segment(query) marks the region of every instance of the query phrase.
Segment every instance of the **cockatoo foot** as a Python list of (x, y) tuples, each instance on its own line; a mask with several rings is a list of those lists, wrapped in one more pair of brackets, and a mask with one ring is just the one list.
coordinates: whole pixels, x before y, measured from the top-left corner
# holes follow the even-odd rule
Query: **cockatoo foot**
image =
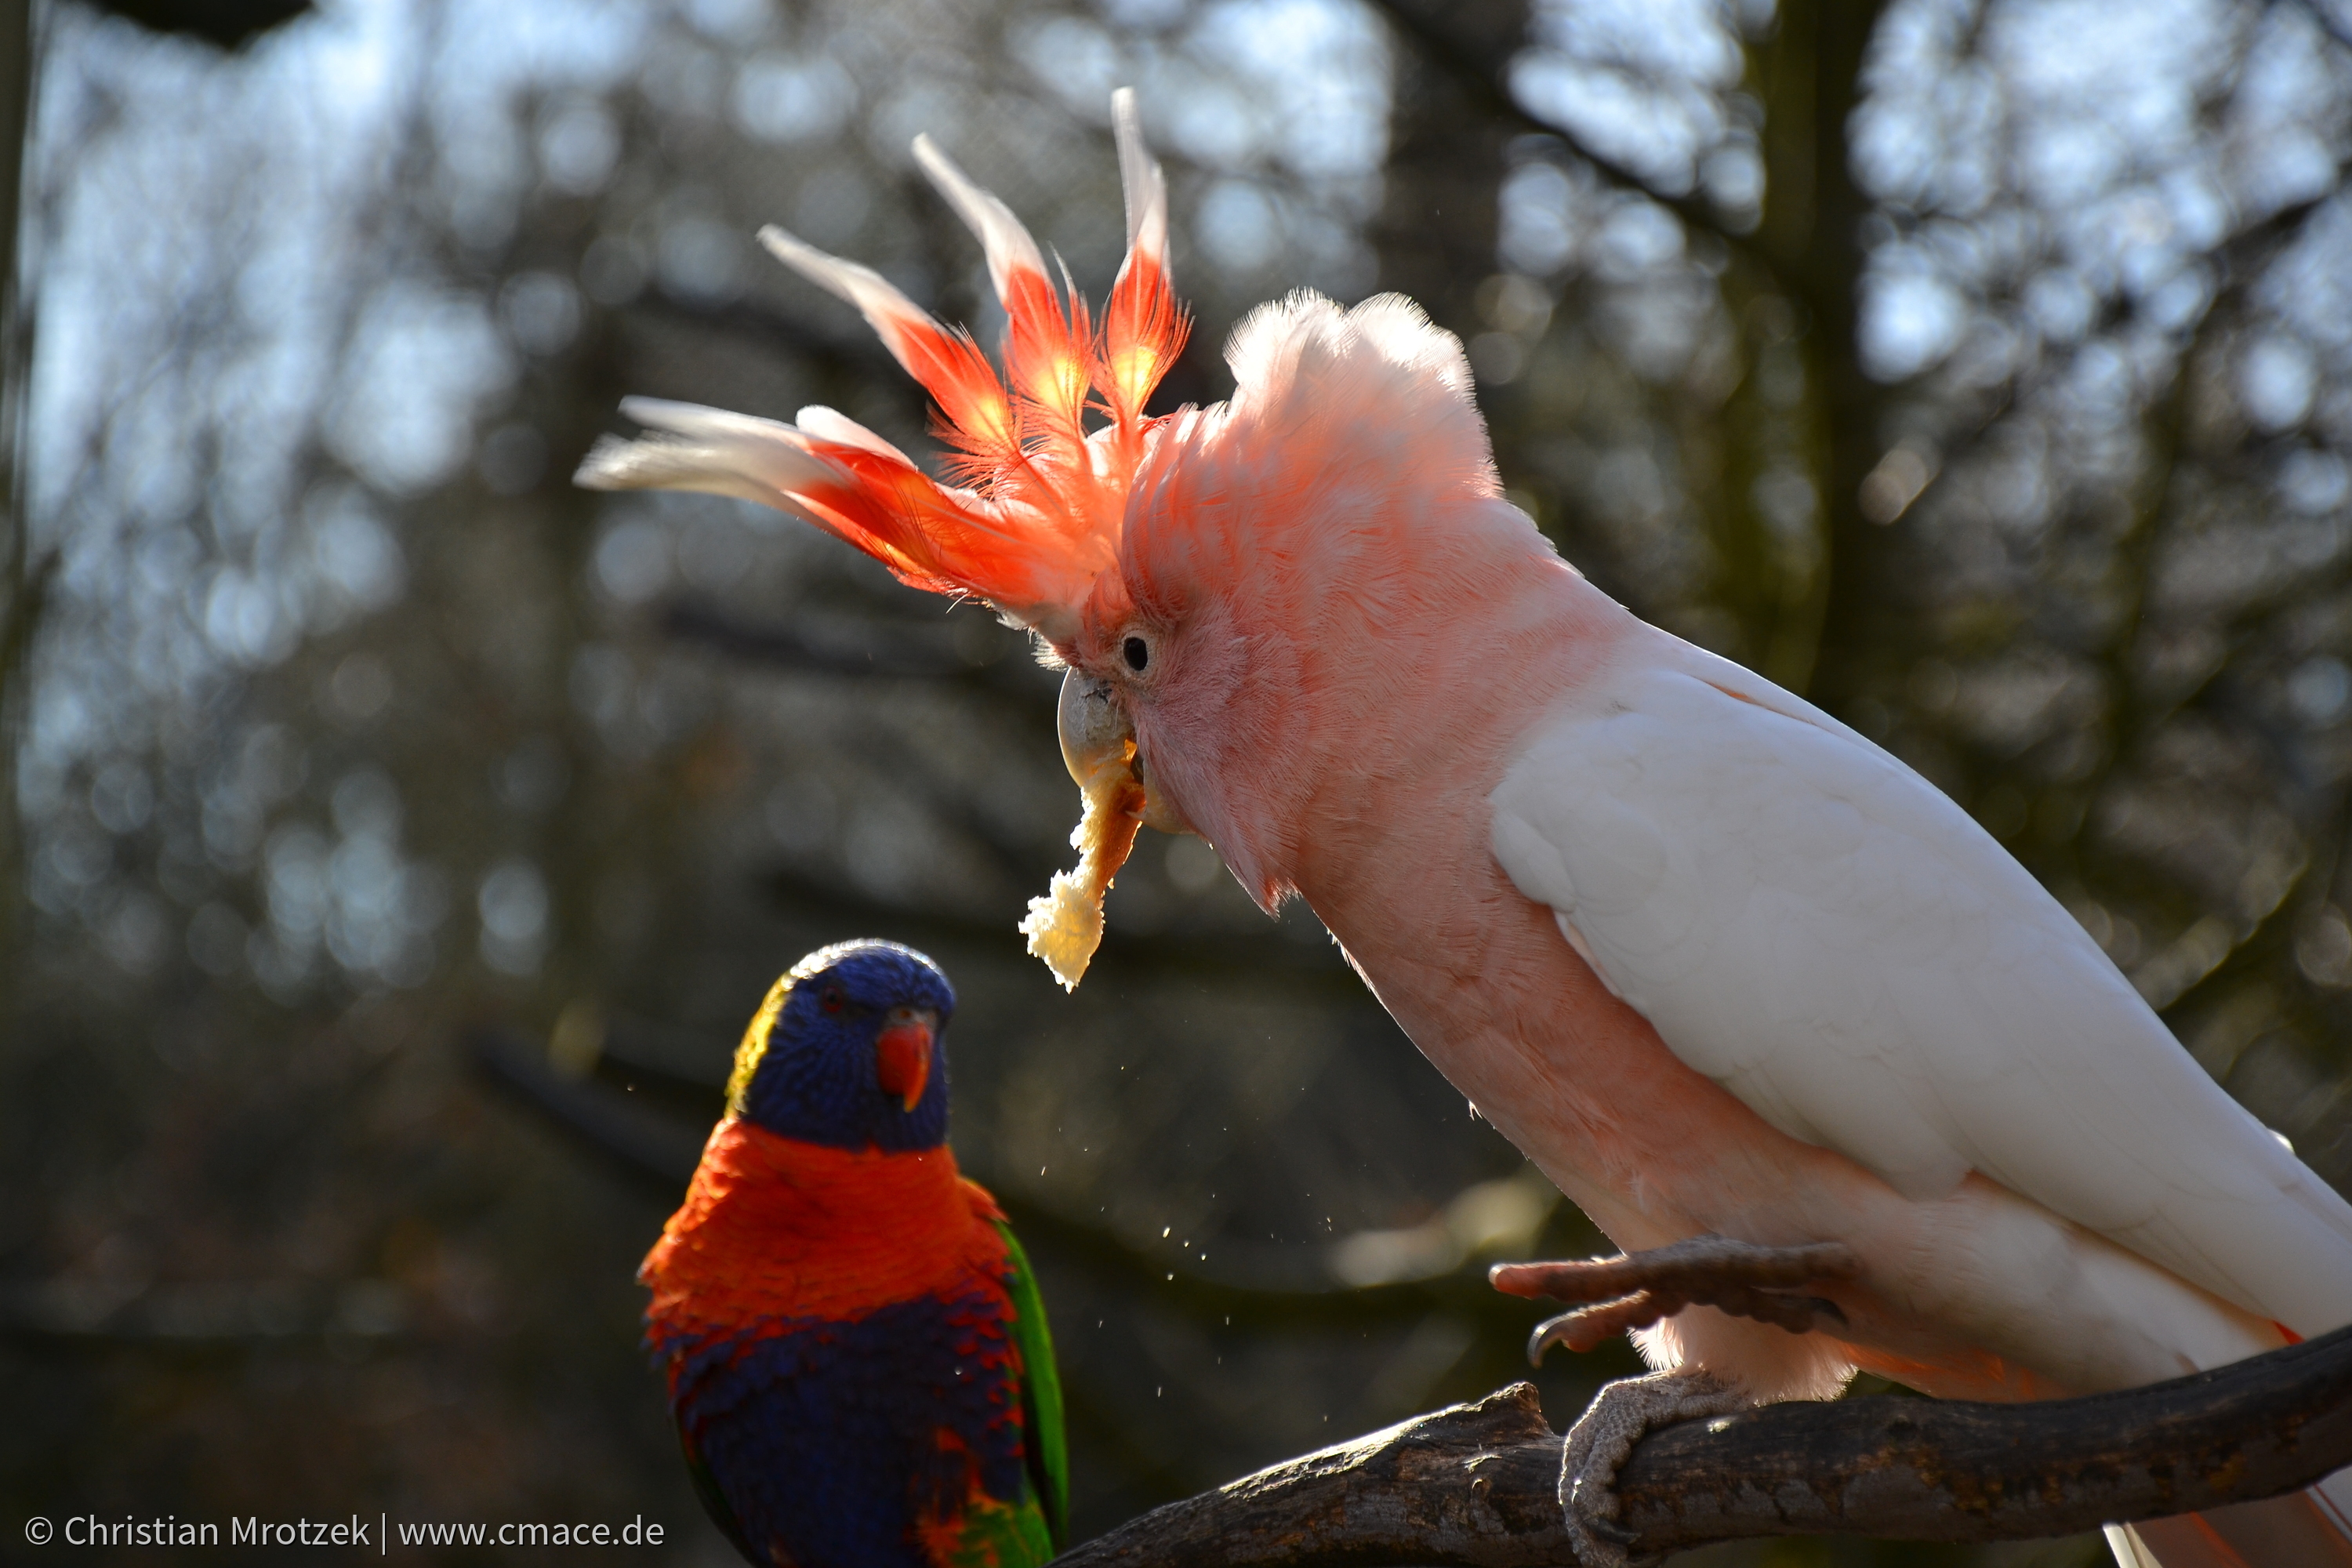
[(1634, 1445), (1654, 1428), (1745, 1409), (1754, 1401), (1704, 1370), (1674, 1370), (1606, 1384), (1567, 1434), (1559, 1493), (1572, 1548), (1581, 1568), (1630, 1568), (1633, 1534), (1616, 1521), (1622, 1508), (1614, 1489), (1615, 1477)]
[(1837, 1242), (1774, 1248), (1704, 1234), (1651, 1250), (1580, 1261), (1496, 1265), (1489, 1281), (1505, 1293), (1587, 1304), (1539, 1325), (1529, 1341), (1530, 1360), (1538, 1363), (1553, 1343), (1585, 1352), (1621, 1333), (1644, 1328), (1696, 1304), (1798, 1331), (1844, 1325), (1844, 1315), (1834, 1302), (1806, 1291), (1808, 1286), (1852, 1279), (1859, 1268), (1852, 1250)]

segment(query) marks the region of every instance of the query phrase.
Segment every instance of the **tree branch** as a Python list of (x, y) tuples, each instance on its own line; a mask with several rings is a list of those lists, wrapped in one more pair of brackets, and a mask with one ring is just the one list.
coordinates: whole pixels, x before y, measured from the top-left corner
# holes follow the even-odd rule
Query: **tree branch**
[[(1754, 1536), (1837, 1533), (1958, 1542), (2053, 1536), (2287, 1493), (2352, 1463), (2352, 1330), (2167, 1384), (2082, 1398), (2019, 1405), (1884, 1397), (1776, 1405), (1738, 1415), (1671, 1426), (1644, 1439), (1620, 1473), (1618, 1489), (1637, 1555)], [(1534, 1386), (1523, 1383), (1156, 1510), (1057, 1559), (1062, 1568), (1190, 1568), (1209, 1563), (1317, 1568), (1411, 1564), (1497, 1568), (1572, 1562), (1556, 1497), (1562, 1440), (1545, 1423)]]
[(1777, 278), (1778, 268), (1754, 247), (1751, 235), (1728, 227), (1721, 212), (1701, 197), (1662, 191), (1623, 163), (1596, 149), (1573, 130), (1528, 110), (1508, 89), (1507, 76), (1515, 47), (1499, 52), (1482, 49), (1453, 30), (1443, 18), (1444, 8), (1410, 0), (1371, 0), (1373, 9), (1429, 63), (1438, 68), (1483, 112), (1513, 129), (1556, 138), (1614, 190), (1645, 198), (1667, 209), (1690, 226), (1707, 233)]

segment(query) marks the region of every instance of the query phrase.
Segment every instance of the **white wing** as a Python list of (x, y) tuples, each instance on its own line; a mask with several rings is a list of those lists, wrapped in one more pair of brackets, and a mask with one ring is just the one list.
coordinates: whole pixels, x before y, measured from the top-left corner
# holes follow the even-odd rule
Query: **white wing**
[(2352, 1209), (2205, 1075), (2074, 919), (1946, 795), (1867, 741), (1761, 679), (1662, 635), (1593, 691), (1547, 717), (1493, 795), (1495, 853), (1517, 887), (1554, 909), (1571, 942), (1678, 1056), (1788, 1134), (1845, 1153), (1911, 1197), (1941, 1196), (1970, 1169), (2305, 1337), (2352, 1321)]

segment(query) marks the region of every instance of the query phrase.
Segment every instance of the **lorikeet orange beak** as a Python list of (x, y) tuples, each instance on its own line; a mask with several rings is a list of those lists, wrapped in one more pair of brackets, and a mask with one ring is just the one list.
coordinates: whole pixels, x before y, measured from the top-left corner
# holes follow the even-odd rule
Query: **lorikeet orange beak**
[(904, 1021), (894, 1021), (877, 1037), (877, 1079), (883, 1090), (899, 1100), (904, 1110), (911, 1112), (922, 1098), (930, 1068), (933, 1040), (931, 1021), (918, 1011)]

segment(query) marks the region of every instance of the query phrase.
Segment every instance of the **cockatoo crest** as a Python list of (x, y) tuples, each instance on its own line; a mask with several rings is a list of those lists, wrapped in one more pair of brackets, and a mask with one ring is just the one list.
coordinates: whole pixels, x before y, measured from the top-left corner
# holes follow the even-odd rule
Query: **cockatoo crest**
[[(1066, 310), (1034, 239), (1001, 201), (975, 185), (925, 137), (915, 142), (917, 162), (983, 243), (993, 284), (1008, 316), (1001, 375), (966, 332), (944, 328), (870, 268), (828, 256), (774, 227), (761, 235), (772, 253), (859, 309), (899, 362), (936, 397), (955, 486), (938, 484), (882, 438), (827, 407), (803, 408), (794, 426), (677, 403), (625, 399), (622, 409), (656, 433), (635, 441), (604, 438), (575, 476), (591, 489), (683, 489), (739, 497), (796, 513), (879, 560), (910, 586), (981, 598), (1039, 633), (1069, 666), (1062, 706), (1064, 753), (1087, 803), (1073, 841), (1081, 863), (1033, 904), (1021, 930), (1066, 985), (1076, 986), (1103, 934), (1102, 903), (1142, 824), (1204, 831), (1268, 908), (1286, 887), (1265, 856), (1268, 805), (1309, 776), (1294, 741), (1253, 731), (1252, 767), (1230, 753), (1238, 731), (1204, 710), (1189, 721), (1221, 745), (1169, 748), (1170, 777), (1192, 763), (1189, 808), (1153, 792), (1131, 711), (1108, 729), (1073, 730), (1079, 714), (1110, 712), (1107, 670), (1142, 671), (1136, 617), (1173, 627), (1192, 595), (1212, 591), (1223, 600), (1228, 649), (1255, 626), (1262, 668), (1303, 668), (1294, 653), (1338, 619), (1441, 603), (1468, 580), (1456, 566), (1502, 535), (1516, 549), (1537, 538), (1526, 517), (1498, 501), (1499, 489), (1460, 343), (1402, 296), (1382, 295), (1348, 310), (1306, 291), (1255, 310), (1227, 345), (1237, 389), (1229, 403), (1147, 421), (1142, 408), (1188, 335), (1167, 271), (1168, 207), (1162, 174), (1143, 146), (1132, 93), (1121, 89), (1112, 105), (1127, 204), (1129, 253), (1097, 324), (1073, 288)], [(1230, 680), (1191, 682), (1194, 699), (1213, 702)], [(1322, 640), (1336, 647), (1365, 629), (1352, 625)], [(1180, 725), (1173, 700), (1160, 709), (1170, 734)], [(1262, 809), (1228, 810), (1229, 795)]]
[(945, 328), (871, 268), (830, 256), (771, 226), (760, 238), (779, 259), (858, 308), (896, 358), (937, 400), (939, 436), (953, 448), (954, 486), (940, 485), (876, 434), (827, 407), (803, 408), (795, 426), (654, 399), (627, 399), (624, 412), (663, 435), (631, 442), (607, 437), (583, 463), (579, 481), (596, 489), (686, 488), (736, 496), (793, 511), (877, 559), (913, 587), (979, 597), (1049, 637), (1067, 636), (1098, 574), (1115, 563), (1129, 489), (1152, 437), (1143, 405), (1182, 347), (1189, 326), (1169, 279), (1167, 194), (1160, 171), (1143, 146), (1131, 91), (1114, 95), (1114, 119), (1127, 204), (1129, 250), (1098, 324), (1073, 287), (1065, 310), (1036, 243), (1004, 204), (970, 181), (926, 136), (914, 144), (922, 169), (983, 244), (993, 286), (1008, 317), (1001, 376), (966, 331)]

